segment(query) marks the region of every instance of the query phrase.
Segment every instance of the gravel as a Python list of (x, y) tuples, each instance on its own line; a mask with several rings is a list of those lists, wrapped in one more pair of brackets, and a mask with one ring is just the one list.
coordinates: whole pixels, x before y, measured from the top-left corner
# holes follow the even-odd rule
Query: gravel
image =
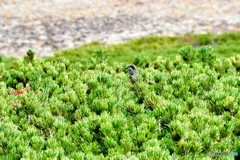
[(38, 58), (52, 56), (55, 51), (74, 47), (97, 40), (111, 44), (121, 43), (125, 41), (151, 35), (169, 35), (167, 36), (182, 35), (188, 33), (193, 33), (197, 34), (204, 33), (211, 33), (218, 34), (229, 31), (240, 31), (240, 5), (239, 0), (197, 0), (184, 0), (180, 1), (176, 0), (89, 0), (64, 0), (43, 0), (39, 1), (29, 0), (0, 0), (0, 53), (10, 57), (23, 57), (29, 48), (36, 52)]

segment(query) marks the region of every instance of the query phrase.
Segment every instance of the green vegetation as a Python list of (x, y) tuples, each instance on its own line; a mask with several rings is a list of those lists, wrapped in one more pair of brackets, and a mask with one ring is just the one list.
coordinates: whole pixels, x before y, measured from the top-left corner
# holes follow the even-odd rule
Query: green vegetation
[(61, 57), (51, 61), (41, 60), (31, 60), (31, 53), (23, 60), (14, 61), (10, 68), (6, 68), (3, 57), (0, 57), (0, 102), (0, 159), (77, 159), (139, 159), (143, 160), (154, 159), (228, 159), (233, 157), (215, 156), (210, 158), (210, 152), (240, 152), (240, 91), (240, 71), (240, 54), (230, 58), (218, 58), (213, 52), (213, 48), (208, 47), (193, 48), (189, 46), (178, 50), (179, 55), (173, 60), (157, 57), (153, 62), (146, 57), (136, 56), (132, 61), (141, 76), (156, 84), (150, 86), (142, 81), (137, 81), (134, 85), (130, 82), (127, 70), (123, 69), (129, 64), (115, 62), (111, 66), (107, 64), (107, 55), (101, 51), (94, 52), (94, 56), (76, 63), (71, 63), (66, 59)]
[[(199, 47), (209, 45), (213, 47), (215, 54), (221, 57), (230, 57), (240, 53), (240, 32), (231, 32), (229, 33), (225, 33), (220, 35), (204, 34), (197, 35), (187, 34), (183, 36), (176, 36), (172, 37), (164, 36), (152, 36), (128, 41), (124, 43), (114, 45), (110, 45), (103, 43), (98, 42), (94, 42), (87, 44), (71, 49), (59, 51), (55, 53), (55, 57), (48, 58), (47, 61), (56, 60), (56, 57), (64, 57), (70, 60), (71, 63), (80, 62), (82, 58), (88, 58), (92, 57), (93, 53), (100, 49), (109, 54), (108, 61), (108, 65), (112, 66), (114, 62), (122, 62), (131, 63), (135, 56), (148, 56), (151, 60), (155, 60), (159, 56), (166, 58), (174, 59), (177, 54), (179, 49), (183, 47), (191, 45), (195, 47)], [(5, 58), (6, 67), (10, 67), (12, 62), (16, 58)]]
[(146, 37), (134, 40), (129, 41), (125, 43), (114, 45), (108, 45), (103, 43), (95, 42), (71, 49), (61, 51), (54, 53), (58, 57), (63, 56), (68, 59), (72, 62), (77, 62), (84, 58), (90, 58), (95, 51), (101, 49), (109, 54), (108, 63), (110, 66), (115, 62), (125, 62), (130, 63), (133, 61), (134, 57), (138, 55), (143, 56), (148, 56), (151, 60), (155, 60), (158, 56), (169, 57), (172, 61), (177, 54), (179, 49), (186, 46), (191, 45), (195, 47), (200, 47), (206, 45), (211, 45), (213, 48), (215, 53), (220, 57), (229, 57), (234, 55), (240, 53), (240, 32), (235, 32), (233, 33), (226, 33), (219, 35), (204, 34), (200, 35), (195, 35), (187, 34), (183, 36), (176, 36), (172, 37), (162, 36), (156, 36)]

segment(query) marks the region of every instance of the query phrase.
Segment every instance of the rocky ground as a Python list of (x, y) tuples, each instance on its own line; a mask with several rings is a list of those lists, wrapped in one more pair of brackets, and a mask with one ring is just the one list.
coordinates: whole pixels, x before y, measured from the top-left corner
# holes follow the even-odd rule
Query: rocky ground
[(52, 56), (54, 51), (70, 48), (94, 41), (99, 40), (110, 44), (123, 42), (132, 39), (154, 34), (165, 35), (181, 35), (187, 33), (212, 33), (217, 34), (228, 31), (240, 31), (240, 5), (239, 0), (170, 0), (77, 0), (43, 0), (39, 1), (31, 0), (0, 0), (0, 53), (6, 56), (22, 57), (29, 48), (36, 52), (38, 57), (43, 57)]

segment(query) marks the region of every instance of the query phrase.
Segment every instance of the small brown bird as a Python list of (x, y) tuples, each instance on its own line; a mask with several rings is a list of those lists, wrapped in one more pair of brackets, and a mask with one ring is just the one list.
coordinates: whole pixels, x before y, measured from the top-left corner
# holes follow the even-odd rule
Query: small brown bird
[[(135, 76), (140, 76), (137, 72), (136, 68), (132, 65), (130, 65), (124, 69), (128, 69), (129, 71), (129, 77), (132, 83), (135, 83), (133, 79)], [(142, 80), (146, 82), (150, 85), (153, 85), (153, 83), (149, 82), (145, 79)]]

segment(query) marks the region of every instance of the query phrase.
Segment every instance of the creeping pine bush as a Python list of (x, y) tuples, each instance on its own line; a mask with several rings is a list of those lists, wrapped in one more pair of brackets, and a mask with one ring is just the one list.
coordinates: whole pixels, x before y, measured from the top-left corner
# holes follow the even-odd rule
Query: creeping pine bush
[[(129, 80), (128, 71), (123, 69), (129, 65), (125, 63), (114, 63), (112, 67), (107, 64), (107, 55), (102, 51), (97, 51), (91, 59), (83, 59), (79, 62), (72, 64), (66, 59), (62, 58), (48, 62), (44, 60), (34, 60), (34, 53), (30, 51), (25, 59), (14, 61), (10, 69), (5, 68), (2, 55), (0, 59), (0, 159), (90, 159), (140, 159), (144, 160), (151, 159), (219, 159), (219, 156), (210, 157), (210, 152), (240, 152), (240, 74), (239, 69), (240, 55), (229, 58), (219, 58), (214, 55), (212, 47), (203, 47), (196, 49), (189, 46), (179, 50), (179, 56), (173, 61), (159, 57), (155, 61), (151, 61), (146, 57), (136, 57), (134, 61), (139, 74), (155, 84), (150, 86), (139, 79), (134, 85)], [(12, 94), (18, 90), (18, 94)]]

